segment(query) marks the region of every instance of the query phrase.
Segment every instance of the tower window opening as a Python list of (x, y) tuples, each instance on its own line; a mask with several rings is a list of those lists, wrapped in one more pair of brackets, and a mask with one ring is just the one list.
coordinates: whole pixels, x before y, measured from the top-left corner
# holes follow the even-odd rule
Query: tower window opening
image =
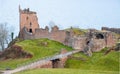
[(29, 29), (29, 32), (32, 33), (32, 29)]
[(28, 21), (28, 16), (26, 18)]
[(32, 24), (30, 21), (30, 26), (31, 28)]

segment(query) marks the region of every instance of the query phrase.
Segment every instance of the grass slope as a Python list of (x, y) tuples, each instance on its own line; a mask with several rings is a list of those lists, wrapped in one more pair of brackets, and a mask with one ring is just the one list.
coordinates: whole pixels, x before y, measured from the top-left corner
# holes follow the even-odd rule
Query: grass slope
[(64, 45), (63, 44), (52, 40), (46, 39), (36, 39), (32, 40), (26, 40), (16, 43), (16, 45), (20, 46), (24, 49), (23, 50), (32, 54), (33, 54), (33, 57), (32, 58), (24, 59), (12, 59), (4, 60), (0, 61), (0, 69), (4, 69), (9, 68), (13, 69), (17, 67), (18, 66), (22, 65), (27, 64), (34, 61), (40, 59), (38, 58), (42, 58), (48, 56), (54, 55), (60, 52), (61, 48), (64, 48), (68, 50), (68, 51), (72, 50), (72, 48)]
[(75, 54), (74, 57), (80, 57), (86, 59), (84, 61), (82, 60), (71, 59), (67, 60), (66, 64), (66, 68), (73, 68), (71, 69), (75, 68), (83, 70), (91, 70), (106, 71), (119, 71), (120, 70), (119, 67), (120, 60), (119, 59), (119, 52), (113, 51), (108, 54), (106, 55), (103, 55), (103, 52), (100, 52), (94, 53), (92, 57), (88, 57), (85, 55), (81, 53)]

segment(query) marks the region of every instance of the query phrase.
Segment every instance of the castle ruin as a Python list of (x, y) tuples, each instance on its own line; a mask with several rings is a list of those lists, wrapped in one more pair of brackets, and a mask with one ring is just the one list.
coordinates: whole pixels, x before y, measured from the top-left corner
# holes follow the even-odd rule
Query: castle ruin
[(96, 51), (100, 51), (102, 48), (106, 47), (110, 47), (114, 45), (115, 43), (114, 37), (112, 33), (107, 31), (98, 31), (88, 30), (90, 31), (85, 34), (86, 35), (80, 36), (75, 36), (73, 31), (72, 29), (69, 31), (63, 30), (59, 30), (59, 27), (55, 26), (51, 28), (53, 29), (49, 32), (49, 29), (47, 25), (45, 28), (46, 29), (40, 28), (38, 27), (40, 27), (38, 23), (38, 19), (36, 13), (36, 12), (31, 11), (28, 9), (30, 8), (22, 10), (19, 6), (20, 22), (20, 27), (19, 38), (23, 39), (24, 40), (29, 39), (33, 39), (46, 38), (57, 41), (64, 44), (65, 45), (71, 46), (72, 48), (77, 49), (82, 51), (86, 50), (84, 51), (90, 50), (94, 52)]

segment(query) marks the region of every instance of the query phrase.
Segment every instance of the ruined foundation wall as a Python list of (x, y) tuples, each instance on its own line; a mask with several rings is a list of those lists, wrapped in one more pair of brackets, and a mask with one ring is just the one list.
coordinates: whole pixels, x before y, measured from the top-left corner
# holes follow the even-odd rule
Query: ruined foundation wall
[(72, 47), (75, 49), (77, 49), (83, 51), (86, 46), (86, 39), (88, 38), (84, 37), (77, 37), (79, 38), (74, 38), (72, 43)]
[(66, 36), (66, 31), (61, 30), (55, 31), (50, 32), (44, 29), (39, 28), (41, 29), (36, 29), (35, 33), (34, 34), (32, 33), (26, 32), (28, 31), (24, 28), (23, 32), (22, 30), (24, 37), (23, 35), (23, 39), (33, 39), (46, 38), (57, 41), (63, 43), (64, 43)]
[(115, 45), (115, 41), (116, 41), (112, 33), (108, 33), (107, 36), (107, 40), (106, 38), (107, 42), (107, 47), (111, 47)]
[(49, 38), (50, 36), (50, 35), (49, 31), (48, 31), (44, 29), (36, 29), (35, 36), (34, 34), (35, 38), (35, 39), (44, 38)]
[(120, 28), (114, 28), (102, 27), (102, 30), (105, 30), (113, 32), (120, 34)]
[(60, 31), (54, 31), (50, 33), (50, 39), (63, 43), (64, 43), (66, 36), (66, 31), (58, 30)]
[(105, 47), (106, 47), (106, 44), (105, 39), (95, 39), (91, 40), (93, 41), (93, 46), (92, 51), (95, 52), (99, 51)]

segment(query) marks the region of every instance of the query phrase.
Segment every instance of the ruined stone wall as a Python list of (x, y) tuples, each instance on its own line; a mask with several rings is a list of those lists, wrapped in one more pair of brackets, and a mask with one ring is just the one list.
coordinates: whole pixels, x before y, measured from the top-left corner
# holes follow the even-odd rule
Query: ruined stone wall
[(95, 52), (99, 51), (105, 47), (106, 47), (106, 44), (105, 39), (95, 39), (91, 40), (93, 41), (93, 46), (92, 51)]
[(63, 43), (64, 43), (66, 36), (66, 31), (60, 30), (48, 32), (50, 31), (43, 29), (40, 28), (35, 30), (35, 33), (29, 33), (24, 27), (24, 30), (22, 32), (24, 36), (23, 35), (23, 39), (33, 39), (46, 38), (57, 41)]
[[(35, 67), (36, 68), (64, 68), (65, 64), (66, 60), (67, 62), (68, 57), (64, 57), (56, 59), (50, 61), (46, 61), (46, 62)], [(61, 50), (60, 54), (64, 54), (68, 52), (67, 51), (66, 49), (61, 49)]]
[(23, 37), (21, 38), (25, 40), (28, 39), (34, 39), (34, 34), (31, 33), (26, 30), (26, 28), (23, 28), (21, 32), (19, 32), (23, 35), (19, 35)]
[(50, 34), (48, 30), (43, 29), (39, 28), (41, 29), (36, 29), (35, 33), (34, 37), (35, 35), (35, 39), (44, 38), (50, 38)]
[[(41, 29), (36, 29), (35, 34), (30, 34), (32, 33), (27, 32), (27, 30), (24, 30), (24, 39), (33, 39), (46, 38), (57, 41), (72, 47), (73, 49), (77, 49), (83, 51), (85, 47), (86, 47), (88, 42), (91, 41), (92, 41), (94, 47), (92, 49), (93, 52), (99, 51), (103, 48), (106, 47), (110, 47), (114, 45), (115, 43), (115, 41), (111, 32), (101, 32), (93, 33), (92, 38), (91, 40), (88, 36), (87, 38), (87, 36), (71, 37), (68, 35), (66, 31), (60, 30), (55, 30), (50, 32), (47, 30), (43, 29), (39, 28)], [(67, 38), (67, 42), (65, 42), (66, 38)], [(100, 35), (100, 39), (99, 37)], [(69, 39), (68, 37), (69, 36)]]
[(102, 27), (102, 30), (105, 30), (113, 32), (120, 34), (120, 28), (114, 28)]
[(66, 36), (66, 31), (60, 30), (58, 31), (52, 31), (50, 34), (50, 39), (63, 43), (64, 43)]
[(86, 45), (86, 39), (88, 39), (84, 36), (80, 36), (82, 37), (76, 37), (73, 39), (72, 46), (74, 49), (78, 49), (82, 51), (83, 51)]
[(115, 45), (115, 41), (116, 41), (112, 33), (107, 33), (107, 40), (106, 38), (107, 42), (106, 45), (107, 43), (107, 47), (111, 47)]
[(105, 47), (110, 47), (114, 46), (115, 42), (114, 36), (113, 36), (112, 32), (106, 32), (108, 31), (104, 32), (100, 32), (102, 31), (93, 33), (92, 42), (94, 47), (92, 49), (93, 52), (99, 51)]
[[(60, 58), (60, 59), (59, 63), (58, 68), (64, 68), (66, 62), (68, 58), (67, 55), (66, 57)], [(61, 54), (63, 54), (67, 53), (67, 50), (65, 49), (61, 49)]]

